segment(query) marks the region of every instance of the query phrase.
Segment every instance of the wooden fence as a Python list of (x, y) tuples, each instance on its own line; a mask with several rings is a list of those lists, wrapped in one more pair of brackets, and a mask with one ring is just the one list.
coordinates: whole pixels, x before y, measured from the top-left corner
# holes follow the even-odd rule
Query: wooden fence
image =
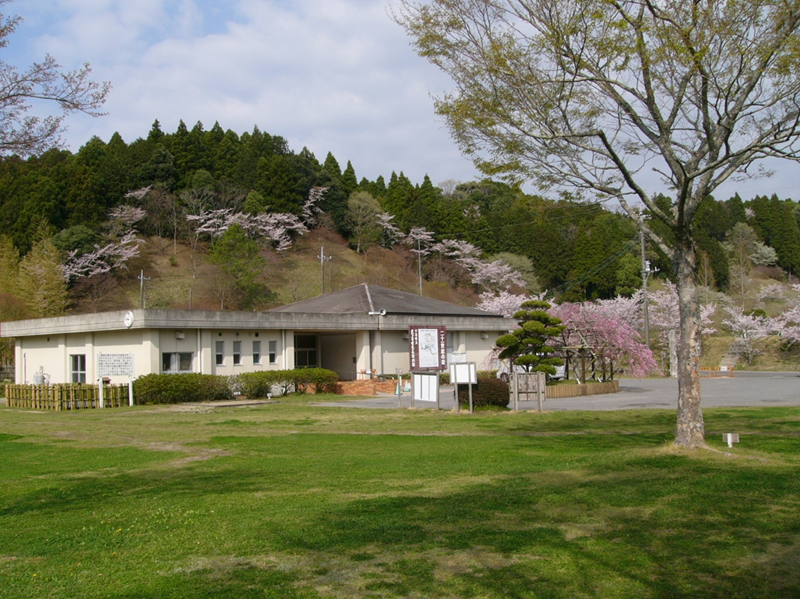
[[(63, 410), (90, 409), (99, 408), (99, 389), (98, 385), (74, 384), (36, 385), (23, 385), (7, 384), (5, 390), (8, 407), (59, 411)], [(104, 407), (120, 407), (128, 405), (128, 385), (103, 385), (103, 401)]]
[(546, 395), (547, 399), (552, 399), (573, 397), (600, 394), (615, 393), (619, 391), (619, 382), (618, 380), (603, 382), (595, 382), (577, 385), (560, 385), (548, 386), (546, 389)]

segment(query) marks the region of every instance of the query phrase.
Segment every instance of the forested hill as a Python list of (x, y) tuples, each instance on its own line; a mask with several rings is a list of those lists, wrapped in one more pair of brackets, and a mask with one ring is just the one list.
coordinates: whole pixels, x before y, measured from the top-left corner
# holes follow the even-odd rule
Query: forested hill
[[(7, 237), (0, 250), (6, 274), (39, 243), (49, 239), (62, 262), (119, 240), (120, 206), (142, 211), (133, 229), (142, 238), (170, 239), (176, 255), (178, 246), (191, 248), (193, 261), (214, 249), (214, 235), (202, 236), (203, 227), (192, 226), (186, 216), (228, 209), (231, 214), (259, 215), (286, 214), (301, 216), (313, 188), (324, 188), (315, 225), (342, 236), (361, 254), (371, 246), (392, 247), (375, 218), (382, 213), (403, 233), (422, 228), (433, 234), (433, 241), (452, 240), (467, 242), (482, 250), (483, 259), (499, 256), (523, 276), (527, 290), (554, 289), (560, 299), (581, 300), (628, 294), (641, 285), (638, 232), (630, 220), (600, 205), (544, 199), (499, 182), (443, 182), (437, 188), (427, 176), (422, 182), (412, 182), (399, 171), (372, 181), (359, 177), (349, 160), (344, 166), (330, 153), (321, 161), (308, 150), (293, 151), (282, 137), (255, 130), (241, 135), (215, 124), (207, 131), (200, 122), (189, 130), (182, 121), (174, 133), (164, 133), (156, 120), (147, 136), (127, 144), (117, 133), (109, 140), (91, 139), (75, 154), (57, 149), (25, 160), (12, 156), (0, 160), (0, 232)], [(740, 281), (742, 261), (800, 274), (800, 210), (794, 201), (762, 197), (744, 201), (739, 196), (721, 201), (708, 198), (697, 219), (701, 283), (724, 290)], [(423, 277), (474, 293), (491, 287), (459, 274), (458, 265), (447, 262), (454, 254), (425, 255)], [(650, 247), (647, 254), (664, 275), (670, 275), (670, 263)], [(220, 264), (227, 258), (220, 242), (216, 259)], [(227, 239), (230, 250), (245, 242)]]

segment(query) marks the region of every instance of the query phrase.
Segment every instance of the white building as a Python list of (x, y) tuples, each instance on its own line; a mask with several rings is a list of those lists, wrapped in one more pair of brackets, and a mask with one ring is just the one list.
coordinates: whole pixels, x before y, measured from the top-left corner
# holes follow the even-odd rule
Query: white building
[(2, 323), (0, 336), (15, 339), (15, 379), (18, 384), (39, 382), (42, 373), (51, 384), (96, 381), (99, 354), (133, 354), (136, 377), (152, 373), (191, 372), (230, 375), (261, 370), (316, 366), (336, 371), (341, 380), (353, 380), (376, 374), (394, 374), (398, 368), (409, 372), (409, 326), (446, 326), (448, 362), (477, 362), (479, 370), (490, 355), (495, 339), (515, 327), (515, 322), (498, 315), (376, 286), (365, 284), (264, 312), (238, 312), (148, 309), (67, 316)]

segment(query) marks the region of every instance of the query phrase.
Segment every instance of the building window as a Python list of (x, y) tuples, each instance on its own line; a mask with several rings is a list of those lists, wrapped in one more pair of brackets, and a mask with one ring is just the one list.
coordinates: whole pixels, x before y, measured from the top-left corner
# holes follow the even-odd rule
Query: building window
[(241, 365), (241, 341), (233, 341), (233, 365)]
[(224, 341), (215, 341), (215, 364), (219, 366), (224, 364)]
[(277, 341), (269, 341), (269, 364), (277, 364)]
[(71, 379), (72, 383), (77, 383), (86, 384), (86, 354), (80, 354), (78, 355), (71, 355)]
[(317, 339), (316, 335), (295, 335), (295, 365), (297, 368), (310, 367), (317, 367)]
[(164, 352), (162, 355), (162, 373), (177, 373), (192, 372), (192, 368), (193, 354), (190, 352)]
[(261, 363), (261, 341), (252, 341), (252, 350), (253, 364), (256, 365)]

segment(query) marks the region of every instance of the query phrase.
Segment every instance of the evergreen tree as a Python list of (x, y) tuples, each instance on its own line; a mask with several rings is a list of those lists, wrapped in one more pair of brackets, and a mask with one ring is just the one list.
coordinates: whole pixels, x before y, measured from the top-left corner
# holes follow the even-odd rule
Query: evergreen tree
[(347, 165), (341, 177), (343, 189), (348, 197), (355, 191), (358, 186), (357, 178), (353, 167), (350, 161), (348, 159)]
[(528, 372), (543, 372), (554, 377), (556, 373), (556, 367), (564, 363), (560, 358), (553, 356), (555, 350), (550, 344), (551, 340), (561, 334), (565, 327), (560, 319), (550, 316), (547, 312), (551, 307), (546, 301), (530, 300), (523, 303), (514, 317), (518, 322), (518, 328), (511, 333), (500, 337), (496, 340), (496, 345), (502, 349), (499, 355), (499, 359), (510, 359), (512, 363), (523, 368)]
[(68, 300), (67, 285), (63, 275), (63, 270), (59, 252), (50, 238), (45, 238), (36, 242), (29, 253), (22, 258), (19, 265), (19, 278), (18, 287), (20, 295), (24, 300), (30, 313), (37, 318), (61, 315), (65, 312)]

